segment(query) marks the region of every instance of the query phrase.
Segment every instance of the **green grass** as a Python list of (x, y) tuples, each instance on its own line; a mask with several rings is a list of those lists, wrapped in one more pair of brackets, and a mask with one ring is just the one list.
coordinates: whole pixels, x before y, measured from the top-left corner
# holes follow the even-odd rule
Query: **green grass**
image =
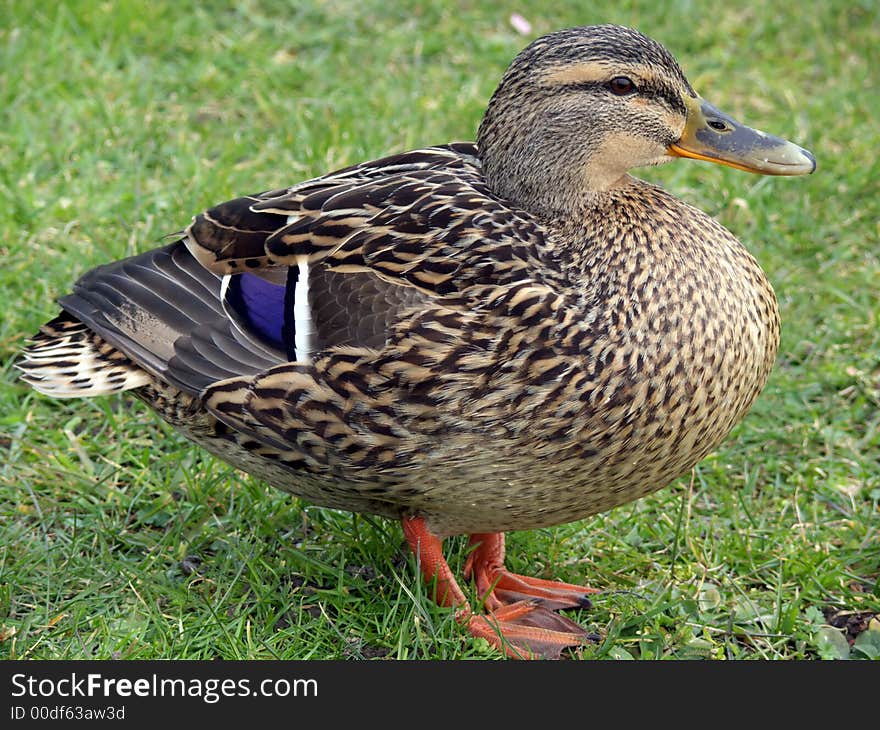
[[(767, 270), (780, 298), (784, 329), (780, 356), (771, 382), (744, 423), (693, 475), (646, 499), (580, 523), (509, 536), (509, 565), (513, 570), (601, 587), (593, 609), (571, 615), (603, 638), (577, 655), (600, 658), (799, 658), (880, 656), (879, 631), (862, 631), (852, 647), (838, 627), (849, 616), (851, 638), (880, 607), (880, 288), (879, 103), (880, 21), (875, 2), (776, 3), (771, 13), (749, 3), (560, 2), (550, 14), (544, 2), (420, 2), (408, 6), (374, 1), (33, 2), (0, 0), (0, 289), (4, 294), (0, 336), (0, 658), (456, 658), (497, 656), (428, 601), (396, 524), (307, 506), (226, 467), (164, 428), (144, 407), (123, 398), (52, 402), (18, 382), (11, 365), (24, 339), (57, 311), (53, 302), (89, 267), (161, 244), (161, 236), (182, 228), (194, 212), (235, 195), (278, 187), (349, 163), (423, 145), (473, 137), (482, 109), (508, 61), (534, 36), (563, 26), (610, 21), (636, 26), (667, 44), (704, 97), (748, 123), (799, 142), (816, 152), (820, 168), (811, 178), (771, 179), (684, 161), (645, 174), (716, 216), (748, 245)], [(534, 25), (532, 36), (518, 36), (507, 20), (514, 9)], [(463, 564), (463, 544), (448, 542), (453, 567)]]

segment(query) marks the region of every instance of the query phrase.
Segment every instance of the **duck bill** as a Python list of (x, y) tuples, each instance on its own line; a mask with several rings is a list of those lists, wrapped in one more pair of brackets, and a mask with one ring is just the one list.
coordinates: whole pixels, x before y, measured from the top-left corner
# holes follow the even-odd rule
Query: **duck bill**
[(687, 98), (685, 103), (688, 109), (685, 129), (680, 139), (667, 148), (668, 155), (708, 161), (759, 174), (792, 176), (812, 173), (816, 167), (815, 157), (808, 151), (788, 141), (745, 126), (700, 98)]

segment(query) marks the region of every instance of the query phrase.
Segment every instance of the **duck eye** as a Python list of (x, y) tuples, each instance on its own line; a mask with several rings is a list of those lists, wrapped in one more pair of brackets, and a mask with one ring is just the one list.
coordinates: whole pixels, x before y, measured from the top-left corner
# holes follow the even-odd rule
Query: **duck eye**
[(622, 96), (634, 93), (636, 89), (635, 83), (630, 78), (621, 76), (611, 79), (608, 83), (608, 88), (616, 95)]

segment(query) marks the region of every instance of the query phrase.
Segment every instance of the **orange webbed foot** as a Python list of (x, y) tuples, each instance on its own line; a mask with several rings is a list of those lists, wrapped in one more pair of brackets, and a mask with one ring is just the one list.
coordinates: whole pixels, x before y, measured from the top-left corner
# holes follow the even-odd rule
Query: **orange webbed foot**
[(493, 610), (502, 605), (531, 600), (550, 610), (581, 607), (589, 608), (592, 604), (587, 594), (598, 593), (597, 589), (522, 575), (510, 572), (504, 566), (504, 533), (489, 533), (470, 535), (470, 544), (473, 548), (465, 564), (464, 577), (474, 580), (479, 593), (483, 598), (488, 609)]
[(441, 605), (458, 607), (456, 619), (467, 626), (471, 634), (484, 639), (510, 657), (558, 659), (565, 648), (581, 645), (588, 637), (587, 632), (575, 622), (554, 612), (559, 608), (586, 607), (591, 604), (585, 594), (597, 592), (593, 589), (514, 574), (504, 568), (504, 537), (502, 533), (471, 535), (471, 544), (475, 546), (465, 565), (465, 576), (473, 577), (489, 614), (477, 615), (472, 612), (463, 593), (442, 554), (442, 541), (430, 531), (422, 518), (404, 518), (403, 527), (409, 545), (418, 558), (421, 571), (426, 580), (435, 586), (435, 600)]
[(560, 659), (563, 649), (582, 645), (588, 636), (587, 632), (576, 623), (532, 601), (520, 601), (502, 606), (486, 615), (470, 615), (468, 627), (472, 635), (486, 639), (492, 645), (514, 658)]

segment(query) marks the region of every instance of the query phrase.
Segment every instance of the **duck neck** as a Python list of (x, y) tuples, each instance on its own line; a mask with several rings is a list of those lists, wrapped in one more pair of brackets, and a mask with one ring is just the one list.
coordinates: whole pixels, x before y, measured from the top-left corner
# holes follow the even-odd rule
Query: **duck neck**
[(586, 145), (582, 147), (573, 155), (569, 143), (560, 141), (558, 150), (547, 149), (548, 140), (542, 139), (541, 155), (534, 154), (530, 141), (527, 137), (503, 148), (499, 145), (484, 141), (478, 144), (484, 175), (494, 193), (540, 219), (578, 218), (585, 211), (593, 208), (608, 192), (626, 184), (630, 179), (625, 168), (595, 150), (603, 149)]

